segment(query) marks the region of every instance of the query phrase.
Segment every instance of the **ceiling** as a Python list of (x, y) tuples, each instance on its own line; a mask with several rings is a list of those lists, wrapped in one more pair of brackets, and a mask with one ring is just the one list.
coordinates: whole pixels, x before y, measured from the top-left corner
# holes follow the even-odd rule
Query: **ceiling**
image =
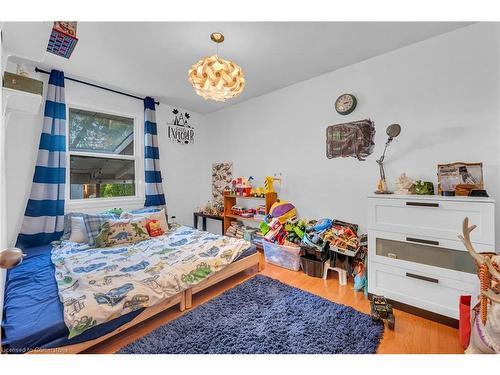
[[(204, 114), (218, 110), (226, 106), (252, 98), (313, 77), (470, 24), (461, 22), (256, 22), (213, 23), (200, 22), (79, 22), (77, 34), (79, 41), (70, 60), (46, 53), (40, 66), (63, 70), (67, 76), (82, 78), (143, 96), (149, 95), (160, 101)], [(225, 34), (225, 41), (219, 48), (219, 56), (233, 60), (241, 66), (245, 74), (247, 85), (240, 97), (221, 103), (206, 101), (195, 94), (187, 79), (188, 68), (202, 57), (215, 53), (215, 44), (208, 38), (212, 31), (219, 31)]]

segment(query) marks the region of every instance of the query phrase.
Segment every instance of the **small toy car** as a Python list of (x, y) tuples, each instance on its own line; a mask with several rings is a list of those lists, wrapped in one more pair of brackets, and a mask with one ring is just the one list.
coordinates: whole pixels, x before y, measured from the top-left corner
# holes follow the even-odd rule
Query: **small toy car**
[(231, 209), (233, 215), (240, 215), (245, 212), (245, 208), (237, 205), (234, 205)]
[(388, 328), (393, 330), (395, 326), (395, 319), (392, 308), (391, 304), (389, 304), (384, 296), (377, 295), (373, 295), (371, 301), (371, 311), (370, 315), (373, 321), (381, 321), (382, 319), (386, 319), (388, 324)]

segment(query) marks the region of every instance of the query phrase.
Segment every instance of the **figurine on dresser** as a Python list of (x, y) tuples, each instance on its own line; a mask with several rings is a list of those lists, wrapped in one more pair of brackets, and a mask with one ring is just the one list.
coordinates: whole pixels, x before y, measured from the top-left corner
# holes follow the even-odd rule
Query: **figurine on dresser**
[(413, 180), (404, 173), (403, 173), (397, 178), (396, 183), (397, 189), (394, 194), (406, 195), (408, 195), (412, 194), (411, 190), (414, 184)]

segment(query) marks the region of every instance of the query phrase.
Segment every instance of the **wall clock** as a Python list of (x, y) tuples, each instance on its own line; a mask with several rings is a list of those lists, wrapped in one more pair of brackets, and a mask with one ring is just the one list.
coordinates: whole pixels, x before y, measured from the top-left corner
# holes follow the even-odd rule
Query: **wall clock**
[(335, 108), (338, 113), (342, 115), (347, 115), (353, 112), (356, 107), (357, 103), (357, 100), (355, 96), (351, 94), (342, 94), (336, 99), (335, 104)]

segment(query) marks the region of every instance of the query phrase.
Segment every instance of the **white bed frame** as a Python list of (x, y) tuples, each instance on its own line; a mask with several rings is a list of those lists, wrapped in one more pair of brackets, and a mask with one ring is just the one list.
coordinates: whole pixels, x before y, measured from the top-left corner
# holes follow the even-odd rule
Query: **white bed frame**
[(178, 304), (181, 312), (192, 307), (192, 295), (201, 291), (244, 270), (257, 265), (260, 272), (264, 264), (264, 255), (259, 251), (256, 253), (232, 263), (225, 268), (192, 287), (178, 294), (171, 297), (159, 304), (147, 308), (132, 320), (109, 333), (95, 339), (76, 344), (53, 348), (43, 349), (36, 349), (28, 353), (35, 354), (39, 353), (44, 354), (74, 354), (79, 353), (96, 345), (116, 335), (121, 333), (134, 326)]

